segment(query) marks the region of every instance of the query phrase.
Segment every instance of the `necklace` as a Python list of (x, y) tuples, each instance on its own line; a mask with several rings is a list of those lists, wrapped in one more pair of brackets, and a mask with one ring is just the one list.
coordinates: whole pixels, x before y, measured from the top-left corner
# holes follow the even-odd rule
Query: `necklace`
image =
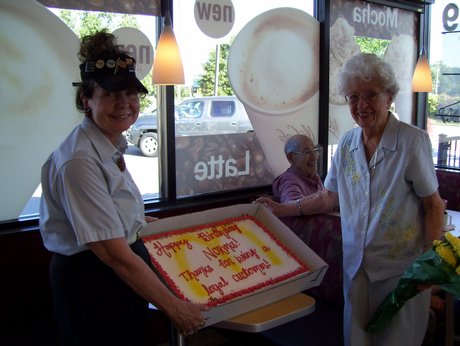
[(371, 179), (372, 179), (375, 173), (377, 161), (379, 151), (381, 148), (380, 144), (379, 144), (371, 159), (372, 164), (370, 165), (370, 169)]

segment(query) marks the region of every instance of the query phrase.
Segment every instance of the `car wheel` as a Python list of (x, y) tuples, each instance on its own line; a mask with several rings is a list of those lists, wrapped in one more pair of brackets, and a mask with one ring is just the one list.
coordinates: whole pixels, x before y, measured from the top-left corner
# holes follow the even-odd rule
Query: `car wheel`
[(157, 134), (153, 132), (148, 132), (144, 134), (143, 134), (141, 138), (139, 143), (139, 147), (143, 155), (149, 157), (154, 157), (158, 156), (158, 147)]

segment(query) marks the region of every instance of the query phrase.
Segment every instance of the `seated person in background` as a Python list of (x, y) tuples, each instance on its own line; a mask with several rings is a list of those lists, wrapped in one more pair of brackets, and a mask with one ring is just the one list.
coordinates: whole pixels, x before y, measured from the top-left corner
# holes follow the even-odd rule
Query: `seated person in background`
[[(298, 216), (280, 217), (280, 220), (317, 254), (328, 263), (329, 267), (320, 286), (308, 290), (308, 294), (312, 294), (316, 297), (338, 306), (343, 306), (342, 283), (342, 238), (339, 218), (334, 219), (318, 217), (314, 218), (303, 216), (299, 208)], [(272, 188), (275, 200), (281, 203), (298, 203), (299, 199), (322, 191), (324, 187), (317, 170), (317, 162), (321, 150), (315, 146), (311, 138), (305, 135), (298, 134), (289, 138), (284, 147), (286, 157), (291, 166), (273, 181)]]
[[(275, 201), (282, 203), (290, 202), (295, 203), (303, 197), (316, 193), (324, 189), (323, 184), (317, 170), (317, 164), (320, 148), (316, 147), (310, 137), (300, 134), (296, 134), (289, 138), (285, 144), (284, 150), (286, 157), (290, 164), (290, 167), (273, 181), (272, 186)], [(299, 222), (298, 217), (285, 217), (280, 219), (294, 232), (298, 233), (296, 227)], [(299, 216), (302, 215), (300, 208), (299, 209)]]
[(324, 187), (320, 177), (317, 172), (317, 164), (320, 148), (316, 147), (311, 138), (305, 135), (297, 134), (289, 138), (286, 143), (284, 149), (286, 157), (290, 164), (290, 167), (273, 181), (272, 187), (275, 200), (282, 203), (292, 201), (296, 201), (300, 198), (316, 193), (325, 188)]

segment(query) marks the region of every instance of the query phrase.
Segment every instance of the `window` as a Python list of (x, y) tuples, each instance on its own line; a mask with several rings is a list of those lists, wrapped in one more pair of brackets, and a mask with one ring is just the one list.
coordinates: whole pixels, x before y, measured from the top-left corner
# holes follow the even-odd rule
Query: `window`
[[(176, 109), (195, 101), (204, 100), (201, 118), (191, 119), (175, 117), (176, 143), (176, 176), (177, 198), (185, 198), (198, 195), (270, 185), (275, 174), (263, 142), (263, 136), (270, 136), (269, 140), (273, 151), (278, 151), (279, 162), (285, 159), (283, 151), (284, 142), (292, 133), (287, 130), (280, 130), (275, 137), (254, 128), (254, 119), (242, 102), (231, 82), (231, 75), (228, 64), (235, 40), (253, 19), (261, 14), (279, 7), (290, 7), (313, 14), (313, 1), (297, 0), (283, 1), (282, 6), (279, 1), (247, 1), (243, 0), (221, 1), (213, 7), (208, 3), (183, 0), (174, 0), (174, 31), (183, 57), (186, 83), (182, 86), (175, 86), (176, 102), (180, 104)], [(272, 47), (265, 59), (266, 64), (272, 61), (279, 66), (284, 64), (277, 60), (277, 47)], [(274, 95), (287, 86), (275, 83), (270, 86)], [(312, 131), (317, 133), (316, 122)], [(288, 164), (287, 160), (283, 163), (287, 169)], [(285, 66), (286, 72), (290, 68)]]
[(433, 92), (428, 95), (428, 106), (427, 129), (430, 135), (433, 147), (433, 159), (436, 167), (460, 170), (460, 68), (460, 63), (457, 58), (457, 53), (460, 49), (460, 0), (439, 0), (432, 5), (430, 61), (433, 79)]
[[(2, 137), (9, 143), (3, 152), (10, 152), (16, 161), (5, 168), (2, 188), (3, 196), (10, 196), (1, 203), (0, 221), (37, 217), (40, 194), (40, 168), (48, 155), (57, 147), (59, 143), (82, 119), (82, 115), (73, 110), (75, 92), (70, 83), (78, 78), (76, 50), (78, 46), (78, 37), (71, 31), (79, 25), (89, 27), (93, 17), (107, 18), (101, 27), (116, 23), (110, 30), (122, 27), (135, 27), (145, 34), (153, 47), (156, 43), (157, 31), (157, 18), (146, 13), (131, 15), (119, 14), (127, 9), (116, 2), (109, 2), (108, 12), (100, 12), (101, 8), (87, 8), (93, 2), (60, 0), (59, 7), (67, 10), (59, 18), (58, 9), (51, 8), (52, 14), (38, 2), (14, 2), (20, 15), (2, 9), (2, 25), (8, 23), (11, 30), (22, 38), (12, 43), (12, 47), (19, 46), (18, 52), (28, 59), (27, 64), (11, 56), (1, 62), (28, 78), (25, 88), (11, 89), (7, 96), (10, 100), (1, 104), (15, 104), (21, 116), (11, 118), (15, 121), (7, 127), (2, 110)], [(280, 7), (279, 1), (255, 1), (233, 0), (234, 18), (227, 12), (221, 14), (232, 21), (232, 28), (223, 39), (214, 39), (201, 32), (194, 18), (194, 1), (179, 0), (174, 2), (174, 30), (180, 46), (186, 73), (186, 85), (176, 87), (175, 96), (176, 137), (175, 141), (177, 165), (176, 181), (172, 180), (167, 184), (176, 184), (178, 198), (203, 194), (265, 186), (271, 183), (273, 175), (266, 163), (264, 155), (244, 107), (235, 97), (226, 74), (226, 61), (232, 41), (238, 33), (251, 19), (268, 10)], [(143, 81), (152, 92), (141, 110), (137, 126), (127, 131), (126, 136), (132, 141), (125, 158), (128, 167), (146, 201), (154, 201), (161, 198), (159, 168), (166, 164), (158, 154), (163, 141), (169, 140), (158, 135), (158, 119), (167, 116), (159, 111), (157, 97), (158, 87), (152, 87), (148, 70)], [(313, 13), (313, 1), (297, 0), (283, 1), (282, 6), (297, 8), (309, 13)], [(43, 87), (38, 87), (40, 95), (33, 95), (31, 80), (46, 81), (45, 75), (54, 78), (54, 74), (39, 74), (51, 66), (57, 77)], [(131, 9), (136, 14), (146, 9), (152, 10), (151, 1), (139, 0)], [(206, 96), (213, 97), (232, 97), (236, 100), (219, 100), (209, 103), (209, 110), (205, 100), (197, 101), (193, 99)], [(180, 132), (181, 120), (189, 121), (189, 130)], [(217, 121), (213, 124), (197, 121), (207, 116)], [(127, 49), (133, 49), (133, 54), (141, 54), (141, 48), (127, 45)], [(55, 1), (39, 0), (46, 5), (55, 6)], [(214, 83), (212, 77), (217, 73), (219, 83)], [(28, 141), (17, 141), (18, 133)], [(62, 106), (56, 107), (56, 100), (62, 101)], [(144, 55), (140, 55), (137, 62), (144, 61)], [(216, 73), (215, 64), (217, 59), (219, 68)], [(9, 119), (15, 112), (8, 112)], [(31, 44), (23, 43), (30, 38)], [(75, 4), (82, 7), (75, 10)], [(27, 93), (27, 103), (23, 98)], [(63, 20), (70, 25), (64, 25)]]
[(235, 102), (233, 101), (212, 101), (211, 104), (211, 117), (228, 117), (232, 116), (235, 112)]
[(177, 117), (182, 118), (180, 117), (195, 118), (199, 118), (202, 116), (204, 104), (204, 101), (189, 101), (183, 103), (176, 108)]
[[(47, 8), (37, 1), (2, 2), (0, 12), (2, 27), (12, 34), (6, 36), (5, 44), (10, 49), (2, 51), (1, 67), (9, 72), (0, 77), (2, 86), (0, 96), (3, 105), (9, 105), (1, 110), (2, 152), (3, 169), (1, 184), (2, 197), (0, 211), (0, 221), (37, 216), (41, 191), (40, 184), (40, 168), (48, 156), (83, 118), (82, 114), (77, 112), (74, 105), (75, 91), (71, 83), (79, 79), (77, 52), (79, 45), (77, 33), (84, 33), (90, 27), (108, 27), (111, 31), (128, 26), (138, 28), (137, 32), (142, 39), (138, 45), (130, 45), (119, 39), (119, 43), (124, 44), (136, 57), (138, 69), (146, 67), (147, 71), (139, 71), (138, 75), (148, 76), (153, 59), (154, 40), (148, 40), (155, 37), (156, 16), (119, 14), (127, 9), (118, 2), (112, 2), (106, 13), (100, 12), (97, 4), (91, 9), (97, 12), (87, 12), (85, 6), (92, 6), (90, 2), (78, 2), (62, 0), (59, 4), (64, 10), (60, 16), (56, 15), (61, 10), (54, 8)], [(136, 180), (141, 182), (140, 187), (144, 196), (158, 195), (158, 181), (153, 174), (147, 178), (146, 170), (156, 171), (156, 164), (149, 158), (142, 157), (134, 147), (130, 147), (126, 160)], [(149, 96), (143, 102), (143, 111), (149, 112), (149, 108), (153, 110), (155, 97)], [(136, 2), (139, 7), (132, 8), (136, 13), (141, 12), (146, 0)], [(151, 87), (150, 77), (146, 77), (143, 83)], [(43, 0), (44, 5), (48, 2), (52, 5), (57, 2)], [(69, 10), (75, 6), (83, 6), (76, 10)], [(118, 30), (119, 36), (127, 32)]]

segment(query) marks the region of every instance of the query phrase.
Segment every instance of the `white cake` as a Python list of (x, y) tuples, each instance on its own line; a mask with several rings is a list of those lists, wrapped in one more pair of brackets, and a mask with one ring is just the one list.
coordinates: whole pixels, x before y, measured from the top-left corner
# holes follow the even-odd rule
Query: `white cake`
[(308, 267), (303, 263), (271, 234), (257, 219), (251, 216), (243, 216), (214, 223), (147, 236), (143, 240), (148, 250), (153, 264), (175, 294), (182, 299), (194, 302), (215, 306), (252, 293), (256, 291), (290, 279), (308, 272)]

